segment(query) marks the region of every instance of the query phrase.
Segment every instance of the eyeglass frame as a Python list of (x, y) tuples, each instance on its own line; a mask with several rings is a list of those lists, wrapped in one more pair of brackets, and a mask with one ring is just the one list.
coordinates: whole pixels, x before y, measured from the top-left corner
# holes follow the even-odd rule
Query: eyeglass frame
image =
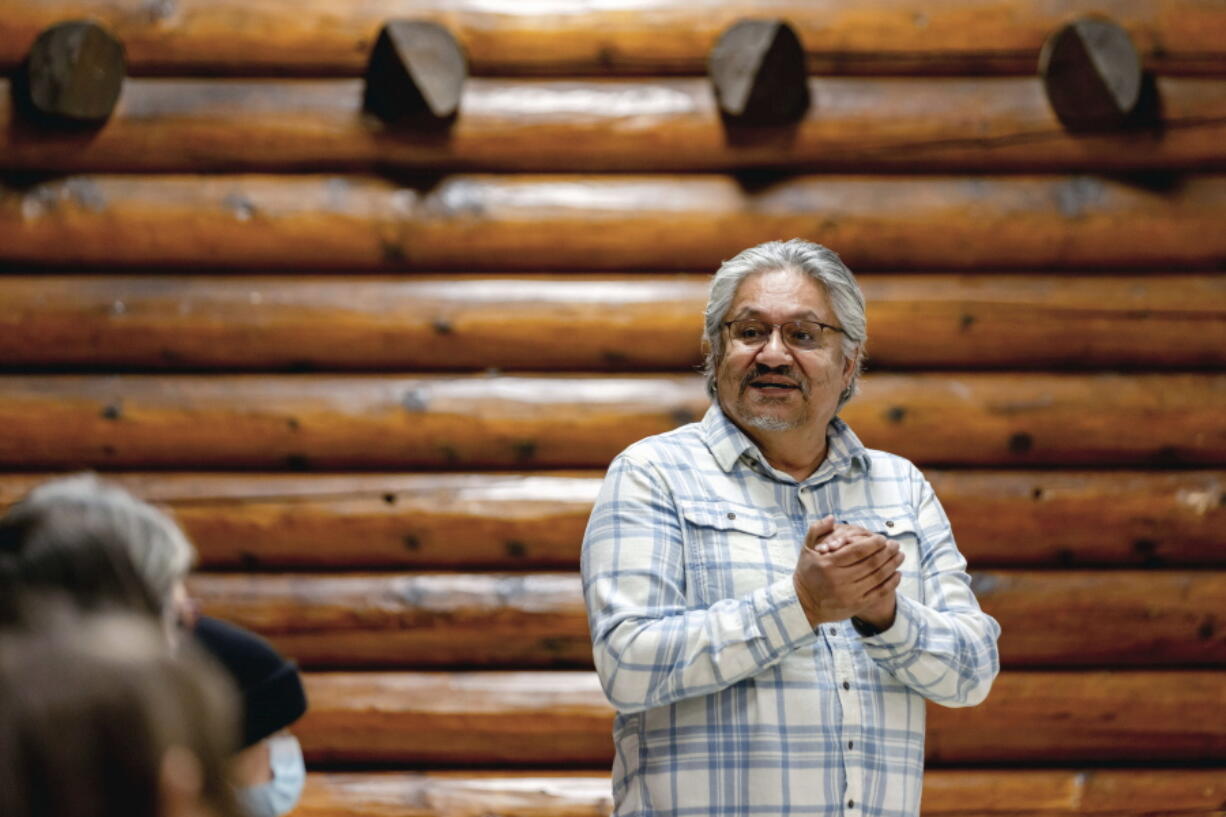
[(748, 344), (743, 340), (730, 336), (730, 341), (738, 343), (751, 348), (759, 348), (766, 345), (774, 334), (775, 330), (779, 328), (781, 340), (786, 347), (794, 351), (815, 351), (824, 347), (819, 345), (808, 348), (794, 346), (788, 341), (786, 333), (782, 331), (785, 326), (791, 325), (810, 324), (818, 326), (823, 330), (830, 330), (847, 335), (846, 329), (818, 321), (805, 319), (774, 323), (754, 318), (744, 318), (722, 322), (723, 329), (729, 329), (734, 323), (756, 323), (769, 328), (770, 332), (764, 335), (761, 344)]

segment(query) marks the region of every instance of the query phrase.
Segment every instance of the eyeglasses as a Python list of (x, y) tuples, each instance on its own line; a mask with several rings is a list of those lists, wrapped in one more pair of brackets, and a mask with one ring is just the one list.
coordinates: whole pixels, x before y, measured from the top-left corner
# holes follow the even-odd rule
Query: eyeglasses
[(801, 351), (809, 351), (821, 348), (824, 344), (824, 330), (846, 334), (842, 328), (815, 321), (800, 320), (776, 324), (754, 319), (743, 319), (725, 322), (724, 326), (728, 328), (731, 339), (742, 346), (753, 348), (761, 347), (769, 341), (775, 327), (780, 329), (783, 342), (791, 349)]

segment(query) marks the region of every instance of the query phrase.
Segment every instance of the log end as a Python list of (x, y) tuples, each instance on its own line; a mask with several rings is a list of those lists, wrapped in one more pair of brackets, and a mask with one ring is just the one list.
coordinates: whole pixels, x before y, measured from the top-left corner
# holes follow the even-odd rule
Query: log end
[(749, 126), (775, 126), (791, 124), (802, 118), (810, 105), (804, 49), (793, 28), (785, 20), (741, 20), (725, 31), (708, 56), (708, 71), (722, 115), (731, 124)]
[(44, 30), (35, 41), (13, 84), (13, 91), (18, 108), (35, 123), (51, 127), (95, 127), (104, 123), (113, 112), (121, 92), (126, 71), (125, 51), (121, 42), (103, 27), (93, 21), (70, 21), (57, 24)]
[(1046, 40), (1040, 52), (1039, 71), (1049, 103), (1063, 125), (1070, 130), (1095, 131), (1120, 129), (1130, 124), (1140, 106), (1145, 80), (1140, 56), (1127, 31), (1110, 20), (1088, 16), (1064, 26)]
[(364, 109), (390, 124), (439, 124), (451, 121), (457, 115), (464, 82), (467, 76), (467, 61), (463, 48), (447, 28), (429, 21), (393, 20), (383, 27), (372, 50), (366, 73)]

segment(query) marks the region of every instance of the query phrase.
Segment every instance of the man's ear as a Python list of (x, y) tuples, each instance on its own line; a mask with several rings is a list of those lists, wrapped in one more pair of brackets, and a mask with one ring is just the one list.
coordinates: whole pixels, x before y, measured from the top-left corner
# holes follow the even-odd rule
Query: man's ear
[(858, 346), (851, 356), (845, 356), (845, 361), (843, 369), (843, 388), (846, 389), (850, 384), (853, 375), (857, 368), (861, 353), (861, 350)]
[(701, 352), (704, 362), (711, 352), (711, 344), (707, 337), (704, 336), (701, 340)]

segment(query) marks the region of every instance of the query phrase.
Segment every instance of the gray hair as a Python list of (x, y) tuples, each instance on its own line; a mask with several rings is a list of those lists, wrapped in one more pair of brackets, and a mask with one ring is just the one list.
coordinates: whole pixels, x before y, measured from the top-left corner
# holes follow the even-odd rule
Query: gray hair
[(791, 269), (809, 276), (824, 288), (843, 331), (843, 352), (848, 359), (859, 353), (848, 387), (840, 394), (839, 409), (856, 393), (863, 368), (865, 346), (867, 341), (867, 325), (864, 297), (852, 273), (834, 251), (815, 243), (797, 238), (786, 241), (772, 241), (749, 248), (723, 263), (712, 278), (705, 314), (704, 337), (707, 347), (703, 368), (708, 392), (713, 398), (716, 394), (716, 372), (724, 354), (723, 323), (737, 291), (743, 281), (754, 274), (780, 269)]
[[(160, 603), (169, 598), (177, 583), (185, 578), (195, 561), (195, 550), (182, 531), (168, 515), (149, 504), (135, 498), (117, 485), (102, 480), (93, 474), (86, 473), (52, 480), (35, 488), (5, 516), (5, 522), (17, 522), (23, 519), (50, 519), (72, 517), (69, 530), (101, 532), (125, 550), (132, 566), (149, 591)], [(46, 534), (61, 539), (63, 531), (49, 530)], [(58, 543), (58, 548), (70, 548), (72, 543)]]

